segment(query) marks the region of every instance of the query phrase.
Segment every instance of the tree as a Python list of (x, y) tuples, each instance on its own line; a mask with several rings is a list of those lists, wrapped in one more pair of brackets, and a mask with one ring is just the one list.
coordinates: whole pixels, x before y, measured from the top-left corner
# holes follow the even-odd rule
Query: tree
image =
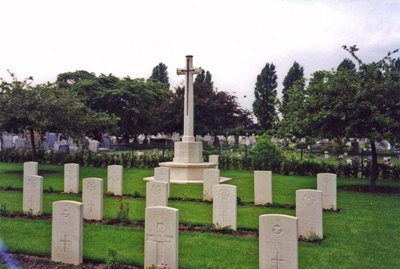
[(12, 80), (10, 83), (2, 79), (0, 81), (0, 130), (8, 131), (11, 130), (28, 130), (31, 138), (32, 160), (36, 160), (36, 148), (34, 136), (35, 131), (42, 133), (46, 131), (60, 132), (79, 141), (86, 135), (90, 135), (97, 129), (108, 130), (113, 127), (116, 118), (103, 113), (97, 113), (86, 107), (75, 94), (67, 90), (55, 86), (57, 85), (51, 83), (45, 84), (32, 85), (32, 78), (21, 81), (17, 79), (13, 73), (10, 73)]
[(380, 61), (367, 64), (361, 61), (356, 55), (357, 46), (348, 47), (343, 47), (356, 59), (359, 65), (357, 71), (345, 68), (340, 68), (336, 71), (319, 71), (313, 74), (304, 96), (291, 103), (291, 108), (288, 113), (288, 119), (285, 124), (298, 138), (305, 137), (338, 139), (339, 140), (353, 138), (367, 138), (370, 143), (372, 155), (370, 178), (370, 190), (375, 192), (378, 175), (377, 153), (375, 143), (387, 139), (394, 142), (400, 140), (400, 82), (396, 79), (398, 72), (395, 67), (395, 62), (391, 57), (391, 52)]
[(149, 78), (160, 82), (166, 85), (166, 88), (169, 89), (169, 79), (168, 74), (167, 67), (164, 63), (160, 63), (155, 67), (153, 69), (152, 74)]
[(213, 85), (212, 77), (211, 73), (207, 70), (208, 71), (202, 70), (200, 74), (197, 75), (195, 79), (194, 84), (205, 84), (212, 87)]
[(337, 69), (339, 69), (343, 68), (349, 70), (355, 70), (355, 65), (351, 59), (347, 58), (346, 58), (338, 65)]
[(288, 95), (288, 91), (293, 87), (294, 83), (300, 81), (300, 83), (298, 86), (304, 89), (305, 84), (304, 77), (304, 70), (302, 66), (301, 66), (295, 61), (289, 70), (283, 81), (283, 85), (284, 87), (282, 90), (282, 101), (281, 112), (284, 116), (285, 115), (285, 111), (287, 106), (287, 104), (290, 100)]
[(259, 123), (265, 131), (269, 130), (275, 127), (275, 124), (278, 118), (276, 108), (278, 102), (277, 99), (277, 93), (276, 89), (277, 85), (277, 77), (274, 64), (266, 63), (265, 67), (263, 68), (261, 72), (257, 77), (255, 88), (255, 100), (253, 104), (253, 111)]

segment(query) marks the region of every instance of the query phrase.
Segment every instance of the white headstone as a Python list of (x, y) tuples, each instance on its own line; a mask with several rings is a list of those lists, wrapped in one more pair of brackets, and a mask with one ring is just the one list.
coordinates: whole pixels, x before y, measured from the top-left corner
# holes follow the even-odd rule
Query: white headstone
[(154, 180), (157, 181), (165, 182), (169, 185), (167, 185), (168, 193), (168, 198), (170, 195), (170, 169), (167, 167), (158, 167), (154, 168)]
[(217, 164), (216, 168), (218, 169), (219, 161), (219, 155), (209, 155), (209, 162), (211, 163), (215, 163)]
[(119, 195), (119, 196), (123, 194), (123, 166), (119, 165), (110, 165), (109, 164), (108, 169), (107, 191), (107, 192), (112, 194), (115, 195)]
[(78, 194), (79, 192), (79, 164), (73, 163), (66, 163), (68, 164), (64, 164), (64, 192), (67, 193), (74, 193)]
[(297, 223), (297, 218), (290, 216), (278, 214), (268, 214), (259, 216), (259, 268), (262, 269), (280, 268), (291, 269), (298, 269), (298, 246)]
[(213, 185), (213, 223), (216, 227), (221, 228), (227, 227), (231, 229), (236, 230), (237, 226), (237, 187), (232, 185), (223, 184)]
[(166, 182), (156, 181), (151, 181), (146, 183), (146, 207), (160, 206), (164, 206), (167, 207), (168, 205), (168, 195), (167, 191), (168, 189), (168, 185)]
[(64, 201), (58, 201), (53, 203), (52, 220), (52, 245), (51, 260), (57, 262), (62, 262), (62, 263), (78, 265), (82, 263), (83, 243), (83, 204), (75, 201)]
[(316, 237), (323, 239), (323, 220), (322, 197), (322, 191), (314, 190), (305, 189), (301, 190), (296, 190), (296, 216), (298, 219), (298, 236), (302, 237), (306, 239), (317, 239)]
[(323, 192), (323, 209), (328, 209), (337, 210), (337, 178), (336, 174), (330, 173), (321, 173), (317, 174), (317, 189)]
[(254, 200), (256, 205), (264, 205), (268, 203), (272, 203), (272, 172), (270, 171), (254, 171)]
[(83, 178), (82, 196), (83, 210), (83, 215), (84, 219), (93, 220), (103, 220), (103, 179), (97, 178)]
[(178, 246), (179, 210), (174, 208), (157, 206), (158, 207), (147, 207), (145, 210), (145, 253), (144, 268), (149, 268), (153, 266), (156, 268), (163, 268), (178, 269)]
[(23, 212), (35, 215), (41, 215), (42, 213), (43, 186), (43, 177), (39, 176), (31, 175), (24, 179), (23, 188)]
[(203, 200), (206, 201), (212, 201), (213, 199), (213, 192), (212, 187), (220, 183), (220, 170), (216, 169), (204, 169), (203, 172)]
[(89, 141), (88, 150), (95, 153), (99, 152), (98, 151), (100, 142), (96, 140), (91, 140)]
[(23, 167), (23, 177), (24, 181), (28, 176), (34, 175), (38, 175), (38, 163), (36, 162), (24, 162)]

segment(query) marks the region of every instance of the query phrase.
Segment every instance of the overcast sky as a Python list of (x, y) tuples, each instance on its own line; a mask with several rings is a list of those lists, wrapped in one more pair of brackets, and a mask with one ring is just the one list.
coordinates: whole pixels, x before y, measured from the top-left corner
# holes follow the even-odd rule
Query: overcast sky
[(194, 55), (194, 65), (208, 70), (212, 73), (215, 86), (220, 90), (225, 90), (235, 94), (243, 106), (250, 109), (254, 100), (254, 87), (257, 76), (267, 61), (276, 65), (279, 82), (278, 92), (281, 91), (283, 78), (294, 61), (299, 62), (305, 69), (306, 78), (316, 70), (335, 68), (348, 54), (340, 46), (357, 44), (360, 49), (359, 56), (367, 62), (380, 59), (389, 51), (400, 47), (400, 1), (277, 1), (257, 0), (245, 1), (223, 0), (155, 0), (137, 1), (41, 0), (2, 0), (0, 4), (0, 26), (2, 38), (0, 44), (0, 77), (7, 78), (7, 68), (16, 73), (21, 79), (32, 75), (37, 82), (54, 81), (59, 73), (78, 70), (115, 75), (148, 78), (154, 66), (161, 62), (167, 64), (172, 88), (181, 83), (183, 78), (176, 75), (176, 68), (184, 67), (186, 54)]

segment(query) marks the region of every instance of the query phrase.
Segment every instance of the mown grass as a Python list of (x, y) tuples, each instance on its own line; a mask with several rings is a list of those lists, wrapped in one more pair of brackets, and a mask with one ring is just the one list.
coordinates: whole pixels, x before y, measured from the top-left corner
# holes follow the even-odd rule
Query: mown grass
[[(399, 237), (400, 231), (399, 221), (400, 217), (400, 196), (392, 194), (376, 194), (348, 192), (338, 189), (338, 205), (341, 211), (337, 213), (324, 212), (324, 233), (325, 239), (321, 245), (301, 242), (299, 246), (299, 268), (309, 269), (340, 268), (393, 269), (400, 268), (400, 260), (398, 256), (400, 245)], [(179, 258), (180, 268), (258, 268), (258, 240), (254, 238), (247, 238), (201, 233), (191, 233), (180, 231)], [(117, 249), (121, 262), (139, 265), (143, 265), (143, 229), (135, 228), (85, 224), (84, 229), (84, 259), (106, 261), (108, 248)], [(51, 240), (51, 221), (0, 218), (0, 235), (11, 251), (49, 256)], [(273, 175), (274, 202), (281, 204), (294, 204), (294, 190), (302, 188), (315, 188), (315, 178)], [(170, 201), (170, 206), (180, 209), (180, 221), (203, 225), (211, 223), (212, 208), (211, 204), (179, 201)], [(281, 213), (295, 215), (295, 210), (279, 208), (262, 208), (246, 206), (238, 206), (238, 228), (257, 229), (259, 215), (267, 213)], [(234, 178), (231, 183), (238, 185), (238, 193), (244, 201), (253, 201), (252, 173), (247, 171), (223, 171), (222, 175)], [(135, 190), (144, 190), (145, 183), (141, 181), (142, 177), (153, 174), (150, 169), (125, 169), (125, 191), (131, 193)], [(172, 185), (172, 197), (201, 198), (201, 185)], [(20, 191), (0, 192), (0, 201), (8, 201), (10, 210), (20, 211), (22, 207), (22, 195)], [(23, 167), (13, 164), (0, 164), (0, 187), (9, 184), (21, 184), (22, 175), (5, 178), (5, 170), (17, 170)], [(51, 183), (55, 190), (62, 191), (62, 167), (51, 166), (39, 167), (42, 169), (59, 171), (58, 173), (45, 175), (45, 185)], [(124, 199), (125, 202), (130, 204), (132, 219), (143, 220), (145, 201), (141, 199)], [(44, 194), (44, 211), (51, 214), (51, 203), (56, 200), (67, 199), (80, 200), (80, 196), (65, 194)], [(114, 197), (105, 197), (105, 218), (114, 218), (118, 210), (118, 203)], [(81, 177), (102, 175), (105, 179), (105, 169), (81, 167)], [(352, 179), (338, 179), (338, 185), (357, 184), (366, 184), (366, 180)], [(379, 184), (399, 186), (399, 181), (380, 181)]]

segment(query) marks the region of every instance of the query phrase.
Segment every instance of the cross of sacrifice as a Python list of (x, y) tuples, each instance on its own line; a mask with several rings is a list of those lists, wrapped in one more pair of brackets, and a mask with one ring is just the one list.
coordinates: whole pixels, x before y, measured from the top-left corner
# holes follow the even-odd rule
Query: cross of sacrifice
[(193, 56), (189, 55), (186, 58), (186, 69), (177, 69), (177, 75), (186, 75), (186, 84), (184, 98), (184, 134), (181, 141), (188, 142), (195, 142), (193, 124), (194, 110), (193, 87), (193, 75), (201, 73), (202, 69), (193, 67)]
[(279, 269), (279, 263), (283, 263), (284, 261), (283, 259), (279, 259), (279, 252), (276, 253), (276, 258), (271, 258), (271, 262), (272, 261), (277, 263), (274, 264), (276, 269)]

